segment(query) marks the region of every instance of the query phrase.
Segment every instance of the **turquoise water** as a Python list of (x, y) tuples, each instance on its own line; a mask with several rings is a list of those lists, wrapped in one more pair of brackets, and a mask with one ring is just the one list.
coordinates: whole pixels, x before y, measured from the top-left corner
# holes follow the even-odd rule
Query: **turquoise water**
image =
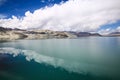
[(0, 80), (120, 80), (120, 38), (118, 37), (82, 37), (78, 39), (55, 39), (35, 40), (20, 40), (8, 42), (0, 42)]

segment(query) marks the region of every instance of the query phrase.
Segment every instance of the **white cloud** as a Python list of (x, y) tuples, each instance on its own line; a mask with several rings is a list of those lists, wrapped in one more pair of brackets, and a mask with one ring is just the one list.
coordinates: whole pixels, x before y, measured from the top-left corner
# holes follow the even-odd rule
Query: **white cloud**
[(117, 32), (120, 32), (120, 27), (119, 25), (116, 29)]
[(6, 1), (7, 0), (0, 0), (0, 6), (4, 4)]
[(0, 19), (1, 19), (8, 17), (2, 14), (0, 14)]
[(101, 34), (102, 34), (106, 35), (104, 34), (109, 34), (113, 32), (120, 32), (120, 26), (117, 27), (113, 29), (114, 28), (111, 28), (103, 29), (99, 31), (97, 32)]
[(42, 3), (46, 2), (44, 1), (46, 0), (41, 0)]
[(94, 31), (98, 29), (101, 25), (114, 23), (115, 22), (118, 20), (120, 20), (120, 8), (119, 3), (120, 5), (120, 0), (70, 0), (64, 3), (58, 4), (60, 5), (55, 4), (55, 5), (51, 7), (47, 7), (43, 9), (44, 8), (35, 10), (32, 14), (30, 11), (25, 12), (25, 16), (20, 18), (18, 18), (14, 16), (12, 18), (6, 19), (0, 19), (0, 26), (6, 27), (17, 28), (25, 29), (34, 28), (44, 29), (61, 30), (65, 30), (82, 31)]
[(105, 35), (110, 34), (110, 33), (115, 31), (115, 29), (107, 28), (108, 29), (103, 29), (97, 32), (103, 35)]

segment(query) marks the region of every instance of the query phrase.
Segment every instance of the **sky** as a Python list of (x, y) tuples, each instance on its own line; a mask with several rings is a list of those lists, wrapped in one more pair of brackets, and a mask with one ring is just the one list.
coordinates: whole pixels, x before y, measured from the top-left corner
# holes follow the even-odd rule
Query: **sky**
[(8, 28), (12, 28), (29, 29), (47, 29), (59, 31), (74, 31), (91, 32), (108, 33), (118, 31), (120, 31), (120, 8), (119, 3), (120, 5), (120, 0), (0, 0), (0, 26)]

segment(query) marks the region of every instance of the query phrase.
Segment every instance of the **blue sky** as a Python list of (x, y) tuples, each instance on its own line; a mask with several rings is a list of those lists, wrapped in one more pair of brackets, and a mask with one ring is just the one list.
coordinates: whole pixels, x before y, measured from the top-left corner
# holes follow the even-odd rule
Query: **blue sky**
[(0, 8), (0, 13), (6, 15), (7, 17), (11, 17), (13, 15), (20, 16), (24, 16), (24, 13), (29, 10), (30, 11), (32, 12), (37, 9), (47, 6), (51, 6), (55, 4), (58, 4), (62, 1), (68, 1), (66, 0), (3, 0), (5, 2), (2, 3), (2, 2), (3, 1), (1, 0), (2, 5), (1, 3)]
[(47, 29), (63, 31), (82, 31), (97, 32), (95, 31), (101, 32), (110, 31), (108, 32), (115, 31), (120, 31), (120, 8), (119, 3), (120, 5), (120, 0), (0, 0), (0, 26), (4, 27), (13, 28), (28, 29), (33, 28), (38, 29), (36, 28), (43, 29)]
[(120, 27), (120, 20), (116, 21), (115, 23), (102, 25), (99, 29), (99, 30), (104, 29), (109, 29), (107, 28), (116, 29), (119, 25)]

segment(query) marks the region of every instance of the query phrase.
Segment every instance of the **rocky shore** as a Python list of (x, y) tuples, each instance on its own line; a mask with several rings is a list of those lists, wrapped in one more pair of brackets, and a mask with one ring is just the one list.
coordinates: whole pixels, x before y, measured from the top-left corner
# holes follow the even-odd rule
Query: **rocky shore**
[(57, 39), (62, 38), (77, 38), (77, 36), (71, 33), (67, 32), (58, 31), (44, 30), (25, 30), (15, 29), (11, 29), (0, 27), (0, 40), (10, 40), (25, 39), (44, 39), (57, 38)]
[(65, 31), (59, 31), (45, 30), (26, 30), (16, 29), (6, 28), (0, 27), (0, 40), (11, 40), (26, 39), (53, 39), (53, 38), (57, 39), (68, 38), (72, 38), (87, 37), (93, 36), (106, 37), (115, 37), (113, 36), (117, 37), (120, 36), (120, 32), (116, 32), (106, 35), (100, 35), (99, 33), (95, 33), (83, 32), (79, 32)]

